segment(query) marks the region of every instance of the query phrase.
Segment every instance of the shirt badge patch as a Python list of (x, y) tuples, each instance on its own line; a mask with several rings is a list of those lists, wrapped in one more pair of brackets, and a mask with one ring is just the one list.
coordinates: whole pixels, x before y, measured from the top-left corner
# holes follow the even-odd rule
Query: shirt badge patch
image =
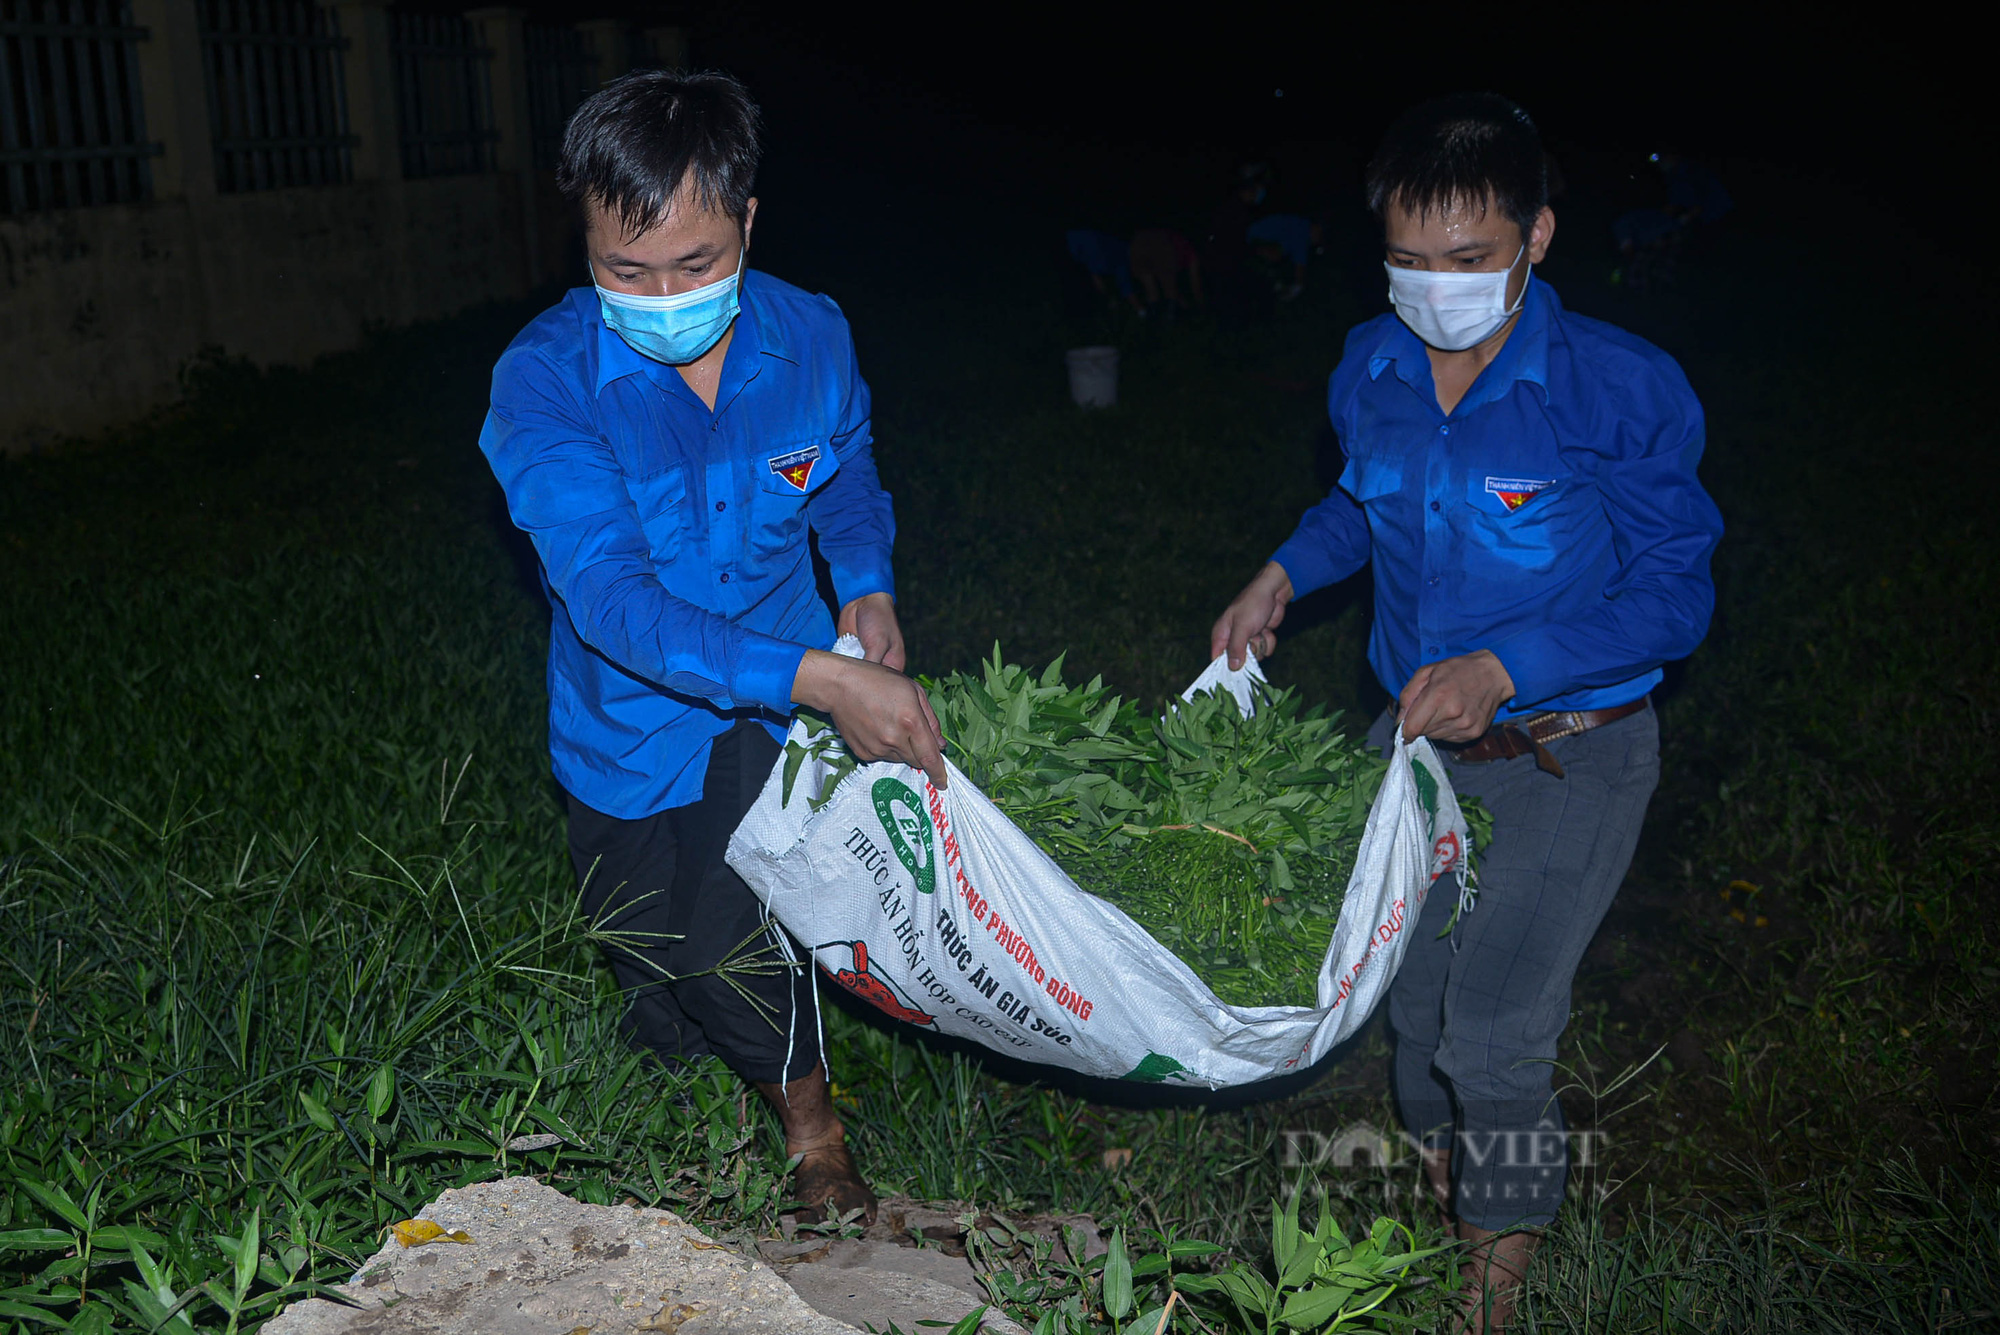
[(1485, 480), (1485, 491), (1496, 496), (1509, 512), (1515, 511), (1541, 491), (1552, 484), (1552, 479), (1539, 480), (1488, 476)]
[(771, 471), (801, 492), (808, 491), (811, 476), (817, 463), (821, 457), (821, 447), (816, 444), (768, 460)]

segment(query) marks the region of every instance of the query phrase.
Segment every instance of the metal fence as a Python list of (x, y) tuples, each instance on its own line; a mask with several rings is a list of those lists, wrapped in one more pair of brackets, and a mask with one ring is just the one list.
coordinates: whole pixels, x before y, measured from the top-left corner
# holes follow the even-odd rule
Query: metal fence
[(564, 131), (572, 111), (597, 88), (597, 62), (582, 32), (573, 27), (532, 24), (525, 25), (526, 71), (534, 167), (541, 171), (554, 171), (558, 161)]
[(394, 11), (392, 18), (392, 43), (396, 60), (403, 175), (412, 178), (483, 172), (493, 169), (496, 130), (491, 93), (491, 51), (480, 44), (472, 24), (460, 17)]
[(351, 150), (356, 140), (350, 133), (337, 16), (311, 0), (200, 0), (199, 22), (218, 191), (235, 192), (294, 186), (343, 183), (351, 179)]
[(127, 0), (0, 0), (0, 215), (147, 199), (152, 191), (149, 160), (161, 147), (146, 141), (135, 46), (147, 33), (133, 24)]

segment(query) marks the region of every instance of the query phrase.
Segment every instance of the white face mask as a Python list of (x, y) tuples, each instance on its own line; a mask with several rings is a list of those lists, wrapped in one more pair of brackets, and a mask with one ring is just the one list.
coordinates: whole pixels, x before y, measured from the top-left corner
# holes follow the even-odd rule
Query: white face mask
[(1523, 304), (1528, 286), (1524, 280), (1520, 297), (1510, 306), (1505, 292), (1512, 271), (1525, 254), (1525, 244), (1506, 270), (1494, 272), (1436, 272), (1405, 268), (1384, 262), (1389, 278), (1389, 297), (1398, 315), (1424, 343), (1438, 350), (1454, 352), (1469, 349), (1493, 335)]

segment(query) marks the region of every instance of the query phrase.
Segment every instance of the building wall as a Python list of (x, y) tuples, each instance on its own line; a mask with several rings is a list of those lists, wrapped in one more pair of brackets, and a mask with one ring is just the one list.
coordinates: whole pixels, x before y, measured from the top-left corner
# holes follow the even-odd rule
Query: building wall
[[(574, 217), (556, 194), (549, 162), (537, 162), (537, 125), (549, 129), (532, 108), (526, 10), (504, 7), (469, 10), (465, 16), (491, 69), (491, 165), (472, 174), (404, 178), (399, 152), (398, 74), (389, 0), (319, 0), (338, 19), (351, 177), (346, 183), (232, 193), (217, 190), (201, 27), (187, 0), (130, 0), (140, 36), (132, 40), (150, 155), (151, 200), (0, 215), (0, 454), (36, 450), (131, 422), (177, 398), (189, 363), (212, 352), (265, 365), (297, 365), (359, 344), (368, 328), (445, 316), (477, 304), (519, 297), (556, 279), (585, 280)], [(570, 69), (573, 99), (632, 67), (633, 37), (623, 20), (575, 24), (591, 69)], [(645, 32), (654, 63), (685, 64), (686, 35), (674, 27)]]
[(12, 452), (45, 447), (64, 436), (93, 434), (173, 401), (187, 362), (210, 350), (262, 364), (297, 364), (359, 344), (366, 327), (446, 315), (475, 304), (525, 295), (532, 268), (558, 249), (546, 233), (563, 219), (558, 206), (531, 196), (512, 173), (488, 174), (208, 196), (0, 218), (0, 365), (5, 367), (0, 447)]

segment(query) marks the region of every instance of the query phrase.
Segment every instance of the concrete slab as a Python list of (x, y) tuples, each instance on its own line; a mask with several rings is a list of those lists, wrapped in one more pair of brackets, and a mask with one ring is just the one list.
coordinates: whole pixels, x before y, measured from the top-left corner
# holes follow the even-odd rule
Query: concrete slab
[[(816, 1311), (859, 1327), (887, 1331), (891, 1322), (908, 1335), (918, 1335), (934, 1329), (917, 1325), (921, 1321), (955, 1322), (988, 1302), (968, 1259), (934, 1248), (857, 1238), (815, 1244), (760, 1245), (759, 1256), (773, 1261), (776, 1272)], [(990, 1307), (979, 1328), (987, 1335), (1028, 1335), (1022, 1327)], [(805, 1246), (805, 1250), (785, 1259), (772, 1255)]]
[[(586, 1205), (524, 1176), (442, 1193), (419, 1217), (472, 1238), (468, 1244), (442, 1240), (405, 1248), (391, 1238), (341, 1291), (357, 1306), (321, 1299), (295, 1304), (263, 1327), (267, 1335), (774, 1335), (852, 1335), (869, 1328), (886, 1332), (892, 1322), (908, 1335), (937, 1330), (920, 1322), (954, 1323), (988, 1301), (964, 1248), (966, 1206), (890, 1197), (864, 1236), (840, 1239), (802, 1237), (724, 1246), (667, 1210)], [(1088, 1255), (1102, 1247), (1096, 1224), (1085, 1216), (1010, 1218), (1011, 1227), (1062, 1242), (1081, 1236)], [(1024, 1328), (993, 1309), (981, 1319), (984, 1335), (1026, 1335)], [(976, 1223), (989, 1229), (1001, 1221), (981, 1215)]]
[(391, 1239), (341, 1290), (358, 1308), (318, 1299), (294, 1305), (262, 1328), (269, 1335), (624, 1335), (646, 1331), (684, 1335), (855, 1335), (856, 1327), (816, 1311), (762, 1261), (726, 1249), (669, 1211), (579, 1203), (531, 1178), (512, 1178), (442, 1193), (419, 1217), (471, 1236), (469, 1245), (442, 1240), (406, 1249)]

